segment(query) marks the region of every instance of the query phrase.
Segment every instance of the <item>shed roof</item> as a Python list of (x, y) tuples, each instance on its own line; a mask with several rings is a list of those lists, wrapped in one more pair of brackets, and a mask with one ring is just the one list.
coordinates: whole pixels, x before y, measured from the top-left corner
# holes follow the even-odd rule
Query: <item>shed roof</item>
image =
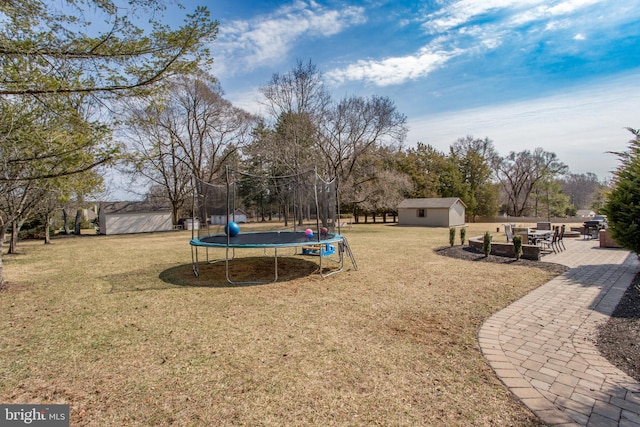
[(398, 206), (398, 208), (418, 208), (422, 209), (424, 208), (447, 209), (451, 208), (454, 205), (459, 202), (463, 206), (466, 208), (466, 206), (460, 198), (453, 197), (451, 198), (420, 198), (406, 199), (401, 202)]
[(171, 212), (171, 206), (165, 202), (151, 201), (126, 201), (124, 202), (104, 202), (100, 203), (100, 210), (107, 214), (122, 213), (159, 212)]

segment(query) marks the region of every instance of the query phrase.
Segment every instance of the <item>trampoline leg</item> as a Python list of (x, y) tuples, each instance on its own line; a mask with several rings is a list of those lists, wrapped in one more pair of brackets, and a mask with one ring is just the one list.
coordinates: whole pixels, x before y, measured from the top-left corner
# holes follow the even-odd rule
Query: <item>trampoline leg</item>
[[(192, 269), (195, 277), (199, 277), (198, 262), (198, 252), (197, 247), (192, 247)], [(194, 254), (195, 251), (195, 256)]]

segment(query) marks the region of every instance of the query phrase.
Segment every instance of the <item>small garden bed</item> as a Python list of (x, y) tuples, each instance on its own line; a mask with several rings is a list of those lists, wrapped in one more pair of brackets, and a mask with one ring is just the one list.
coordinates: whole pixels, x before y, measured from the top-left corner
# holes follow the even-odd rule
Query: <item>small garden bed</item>
[[(510, 258), (515, 258), (513, 243), (505, 242), (491, 242), (491, 250), (490, 254)], [(522, 253), (521, 258), (529, 260), (538, 261), (540, 260), (541, 252), (541, 247), (534, 245), (522, 244)], [(483, 252), (483, 236), (478, 236), (469, 239), (469, 246), (482, 254)]]

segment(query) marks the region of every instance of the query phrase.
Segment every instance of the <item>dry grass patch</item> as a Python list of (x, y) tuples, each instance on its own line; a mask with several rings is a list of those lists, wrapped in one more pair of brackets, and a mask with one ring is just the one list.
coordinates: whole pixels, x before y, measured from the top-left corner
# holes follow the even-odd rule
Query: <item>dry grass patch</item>
[[(222, 264), (203, 266), (198, 279), (191, 274), (189, 232), (126, 236), (102, 236), (59, 239), (47, 247), (38, 242), (25, 242), (18, 257), (6, 256), (5, 272), (12, 286), (0, 296), (0, 399), (3, 403), (54, 402), (71, 404), (72, 425), (102, 426), (195, 425), (410, 425), (537, 425), (534, 416), (501, 385), (483, 359), (476, 342), (477, 329), (488, 316), (551, 278), (550, 274), (536, 268), (471, 262), (441, 257), (432, 250), (448, 244), (448, 229), (409, 228), (381, 224), (359, 225), (345, 232), (360, 268), (325, 278), (311, 273), (316, 265), (310, 257), (282, 259), (281, 281), (270, 284), (250, 286), (227, 285)], [(243, 271), (272, 273), (272, 264), (250, 253), (234, 267), (240, 275)], [(486, 226), (476, 224), (467, 235), (481, 234)]]

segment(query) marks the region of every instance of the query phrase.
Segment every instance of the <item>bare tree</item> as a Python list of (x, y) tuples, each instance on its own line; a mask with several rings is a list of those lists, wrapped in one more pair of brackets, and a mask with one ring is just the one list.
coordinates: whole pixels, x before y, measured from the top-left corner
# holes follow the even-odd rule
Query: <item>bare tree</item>
[(601, 186), (597, 176), (593, 173), (589, 172), (585, 174), (568, 174), (564, 179), (562, 183), (562, 190), (569, 198), (570, 203), (577, 209), (585, 209), (589, 208), (596, 194)]
[(547, 152), (540, 148), (536, 148), (533, 152), (527, 150), (517, 153), (511, 152), (506, 157), (496, 159), (494, 163), (495, 173), (503, 188), (509, 215), (522, 216), (529, 207), (530, 197), (535, 187), (544, 179), (551, 179), (564, 174), (568, 170), (567, 166), (558, 160), (555, 153)]
[(344, 181), (348, 180), (359, 158), (379, 145), (399, 144), (403, 142), (407, 134), (406, 116), (398, 112), (393, 101), (387, 97), (373, 96), (369, 98), (357, 97), (346, 97), (334, 107), (320, 128), (319, 145), (329, 168), (328, 172)]
[[(272, 123), (266, 123), (267, 131), (262, 130), (255, 143), (267, 146), (272, 153), (274, 169), (280, 173), (297, 173), (315, 167), (328, 180), (338, 178), (338, 187), (343, 184), (354, 190), (360, 177), (355, 178), (353, 183), (348, 182), (359, 161), (378, 147), (402, 143), (407, 134), (406, 117), (398, 112), (393, 101), (386, 97), (376, 96), (366, 97), (347, 96), (337, 103), (333, 103), (322, 79), (322, 75), (311, 62), (305, 63), (298, 61), (293, 70), (285, 75), (274, 74), (269, 84), (260, 89), (266, 99), (265, 103)], [(264, 154), (262, 159), (268, 158), (267, 150), (252, 150)]]
[(314, 152), (317, 142), (316, 136), (319, 124), (323, 121), (331, 102), (331, 98), (322, 80), (322, 75), (314, 64), (310, 61), (306, 63), (298, 60), (295, 67), (289, 72), (285, 74), (275, 73), (267, 85), (259, 89), (265, 98), (265, 105), (274, 130), (269, 139), (262, 139), (257, 142), (267, 142), (277, 158), (276, 164), (279, 173), (299, 173), (317, 166), (316, 161), (317, 156)]
[(193, 176), (203, 182), (211, 182), (218, 179), (224, 165), (236, 157), (252, 138), (252, 129), (255, 125), (257, 119), (245, 111), (234, 106), (223, 98), (223, 93), (219, 85), (212, 79), (202, 75), (198, 77), (183, 76), (173, 81), (168, 91), (154, 98), (151, 106), (133, 110), (129, 123), (131, 129), (132, 157), (136, 172), (155, 185), (163, 186), (167, 198), (173, 204), (174, 216), (184, 203), (190, 188), (190, 181)]
[(414, 189), (409, 176), (395, 168), (394, 155), (394, 150), (388, 147), (377, 147), (376, 149), (360, 157), (351, 174), (350, 178), (342, 189), (345, 194), (343, 204), (350, 206), (357, 221), (359, 221), (358, 214), (362, 212), (365, 216), (370, 213), (375, 215), (378, 211), (382, 213), (395, 212), (399, 203)]

